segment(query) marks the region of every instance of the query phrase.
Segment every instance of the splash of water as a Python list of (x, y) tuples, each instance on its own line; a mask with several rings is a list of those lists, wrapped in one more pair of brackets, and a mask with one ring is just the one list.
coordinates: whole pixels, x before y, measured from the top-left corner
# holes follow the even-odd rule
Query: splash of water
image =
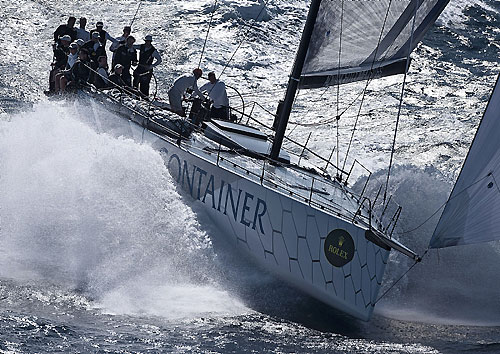
[(0, 123), (0, 240), (3, 246), (0, 255), (0, 277), (24, 281), (47, 282), (80, 291), (110, 312), (155, 314), (170, 317), (193, 316), (202, 313), (231, 313), (245, 308), (216, 284), (217, 273), (213, 260), (215, 256), (209, 239), (198, 223), (194, 213), (178, 194), (160, 155), (149, 146), (95, 131), (82, 121), (89, 121), (90, 110), (77, 104), (70, 106), (44, 103), (36, 105), (33, 111), (12, 116)]
[[(499, 325), (498, 315), (500, 311), (500, 290), (497, 285), (500, 281), (498, 262), (500, 255), (499, 243), (488, 243), (448, 248), (439, 250), (431, 250), (420, 264), (415, 267), (377, 306), (377, 311), (386, 316), (399, 319), (435, 323), (489, 325)], [(394, 197), (403, 207), (403, 214), (395, 234), (408, 246), (421, 254), (426, 248), (436, 225), (451, 188), (451, 184), (434, 168), (423, 169), (409, 165), (397, 167), (391, 177)], [(393, 252), (387, 269), (383, 291), (389, 287), (413, 262), (405, 257)], [(375, 176), (384, 175), (387, 171), (379, 171)]]

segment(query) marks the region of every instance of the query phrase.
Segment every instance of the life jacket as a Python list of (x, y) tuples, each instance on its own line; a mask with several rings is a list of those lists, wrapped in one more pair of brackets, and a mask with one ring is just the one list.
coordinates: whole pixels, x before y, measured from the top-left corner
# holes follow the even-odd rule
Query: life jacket
[(146, 49), (145, 44), (141, 44), (140, 46), (139, 63), (141, 65), (151, 65), (153, 62), (153, 54), (155, 50), (156, 50), (154, 46), (149, 47), (151, 48)]
[(129, 49), (130, 48), (125, 45), (121, 45), (116, 51), (116, 52), (113, 65), (119, 64), (123, 65), (126, 70), (130, 69), (131, 65), (131, 63), (137, 61), (137, 58), (135, 49), (134, 48), (131, 52)]

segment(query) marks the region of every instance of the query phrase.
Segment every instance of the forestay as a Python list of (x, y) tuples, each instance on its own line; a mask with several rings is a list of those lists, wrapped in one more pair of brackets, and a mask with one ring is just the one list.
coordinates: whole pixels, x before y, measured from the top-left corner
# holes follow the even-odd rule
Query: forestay
[(484, 242), (500, 239), (500, 184), (500, 128), (500, 74), (496, 86), (490, 98), (488, 105), (460, 174), (430, 242), (430, 248), (439, 248), (451, 246)]
[[(404, 73), (406, 66), (406, 59), (409, 53), (423, 37), (427, 30), (431, 27), (450, 0), (322, 0), (301, 77), (300, 88), (310, 88), (328, 86), (396, 74)], [(413, 20), (416, 12), (415, 24)], [(412, 37), (412, 27), (414, 32)]]

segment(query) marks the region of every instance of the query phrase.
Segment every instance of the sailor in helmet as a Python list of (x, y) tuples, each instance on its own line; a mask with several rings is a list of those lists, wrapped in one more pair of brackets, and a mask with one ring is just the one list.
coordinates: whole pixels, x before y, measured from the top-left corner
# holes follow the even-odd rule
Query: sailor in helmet
[(197, 84), (197, 80), (202, 76), (202, 71), (199, 67), (193, 70), (193, 74), (185, 74), (177, 78), (168, 93), (170, 106), (172, 111), (184, 117), (185, 113), (182, 107), (182, 96), (189, 88), (204, 101), (205, 97), (198, 88)]

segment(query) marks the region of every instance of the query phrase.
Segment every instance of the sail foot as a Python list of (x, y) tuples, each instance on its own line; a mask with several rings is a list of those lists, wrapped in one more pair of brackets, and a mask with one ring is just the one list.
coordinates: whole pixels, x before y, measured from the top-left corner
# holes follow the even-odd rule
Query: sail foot
[(398, 60), (383, 64), (383, 65), (359, 67), (354, 69), (346, 70), (335, 70), (314, 74), (306, 74), (301, 76), (299, 88), (304, 89), (319, 88), (323, 87), (350, 83), (358, 81), (374, 79), (392, 75), (403, 74), (406, 69), (406, 63), (407, 59), (405, 58)]

